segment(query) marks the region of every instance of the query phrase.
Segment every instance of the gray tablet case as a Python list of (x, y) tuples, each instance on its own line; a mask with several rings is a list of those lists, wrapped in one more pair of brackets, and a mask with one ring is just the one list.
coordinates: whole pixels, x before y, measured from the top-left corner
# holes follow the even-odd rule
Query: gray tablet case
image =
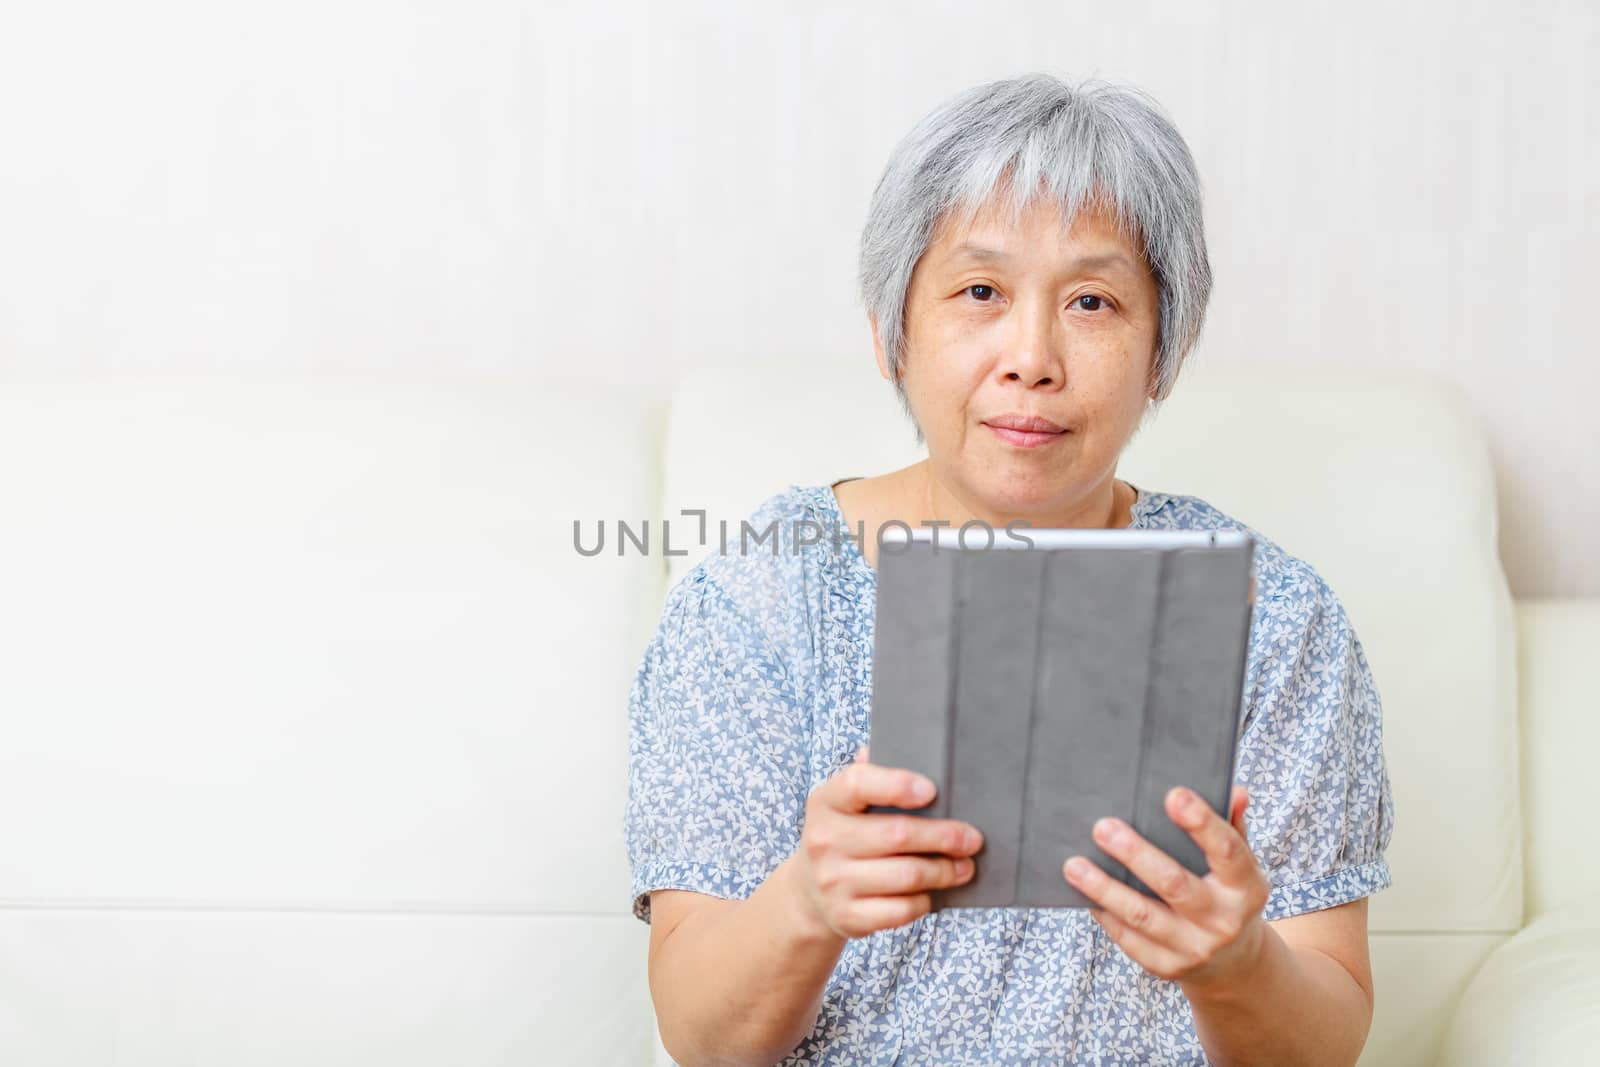
[(969, 821), (986, 835), (973, 878), (965, 885), (933, 892), (933, 907), (1095, 906), (1063, 878), (1065, 859), (1078, 853), (1146, 895), (1157, 895), (1094, 843), (1090, 829), (1100, 816), (1115, 815), (1202, 877), (1210, 870), (1198, 845), (1165, 813), (1164, 796), (1175, 785), (1189, 786), (1225, 818), (1234, 774), (1251, 619), (1250, 586), (1254, 541), (1240, 531), (1056, 531), (1092, 535), (1069, 547), (962, 548), (930, 538), (879, 547), (870, 746), (872, 763), (924, 772), (939, 786), (936, 801), (922, 809), (870, 808)]

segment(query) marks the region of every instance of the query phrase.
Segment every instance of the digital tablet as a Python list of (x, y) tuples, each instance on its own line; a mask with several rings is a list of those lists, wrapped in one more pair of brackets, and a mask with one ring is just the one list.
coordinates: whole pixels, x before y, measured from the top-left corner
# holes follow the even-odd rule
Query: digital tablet
[(1119, 880), (1153, 897), (1158, 895), (1095, 844), (1091, 827), (1102, 816), (1117, 816), (1198, 876), (1210, 871), (1201, 848), (1165, 814), (1165, 794), (1174, 786), (1190, 787), (1225, 818), (1234, 777), (1252, 616), (1251, 591), (1254, 539), (1242, 531), (1024, 529), (889, 528), (879, 543), (870, 737), (872, 763), (922, 772), (939, 786), (935, 802), (919, 810), (872, 806), (874, 810), (965, 820), (985, 834), (973, 878), (963, 885), (933, 892), (933, 907), (1098, 907), (1066, 881), (1061, 869), (1068, 856), (1082, 854)]

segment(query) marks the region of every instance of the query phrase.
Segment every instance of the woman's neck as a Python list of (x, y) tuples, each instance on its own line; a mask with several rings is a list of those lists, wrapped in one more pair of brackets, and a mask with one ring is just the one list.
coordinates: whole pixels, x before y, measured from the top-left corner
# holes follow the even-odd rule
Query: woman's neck
[(881, 476), (856, 479), (834, 484), (835, 498), (848, 532), (861, 535), (861, 551), (869, 566), (877, 568), (877, 532), (888, 522), (904, 523), (914, 529), (939, 524), (958, 529), (964, 522), (985, 521), (995, 530), (1003, 530), (1009, 522), (1025, 523), (1034, 528), (1126, 528), (1132, 524), (1132, 507), (1137, 495), (1130, 485), (1113, 478), (1105, 489), (1070, 510), (1036, 511), (1023, 514), (1004, 513), (988, 508), (975, 508), (935, 476), (927, 460)]
[(1106, 484), (1068, 507), (1051, 509), (1030, 509), (1026, 512), (999, 510), (966, 497), (959, 488), (938, 478), (929, 461), (925, 460), (911, 468), (915, 473), (918, 521), (900, 516), (914, 526), (920, 521), (946, 524), (958, 528), (964, 523), (978, 521), (1000, 531), (1013, 522), (1039, 528), (1070, 528), (1107, 529), (1126, 528), (1132, 521), (1131, 508), (1136, 492), (1113, 476)]

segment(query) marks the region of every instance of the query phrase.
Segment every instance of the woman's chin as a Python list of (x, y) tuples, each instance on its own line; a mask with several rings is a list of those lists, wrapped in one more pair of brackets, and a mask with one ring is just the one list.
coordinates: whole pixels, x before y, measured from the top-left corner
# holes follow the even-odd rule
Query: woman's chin
[(992, 510), (1022, 516), (1052, 510), (1059, 506), (1061, 491), (1060, 483), (1046, 483), (1020, 479), (999, 479), (991, 472), (985, 472), (981, 480), (974, 485), (975, 492)]

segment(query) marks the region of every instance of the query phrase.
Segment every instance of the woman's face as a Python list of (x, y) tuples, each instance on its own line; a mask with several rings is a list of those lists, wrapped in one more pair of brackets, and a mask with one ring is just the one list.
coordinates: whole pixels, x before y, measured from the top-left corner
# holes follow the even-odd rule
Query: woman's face
[[(1053, 514), (1074, 514), (1110, 498), (1117, 460), (1143, 415), (1150, 395), (1159, 321), (1158, 288), (1139, 248), (1119, 235), (1110, 216), (1085, 207), (1064, 238), (1054, 197), (1038, 196), (1015, 227), (992, 205), (964, 232), (941, 231), (914, 269), (907, 297), (905, 357), (901, 374), (909, 405), (926, 438), (931, 477), (978, 512), (1045, 518)], [(1007, 417), (1046, 419), (1059, 430), (1039, 433), (1005, 427)], [(881, 344), (878, 348), (879, 369), (888, 377)]]

